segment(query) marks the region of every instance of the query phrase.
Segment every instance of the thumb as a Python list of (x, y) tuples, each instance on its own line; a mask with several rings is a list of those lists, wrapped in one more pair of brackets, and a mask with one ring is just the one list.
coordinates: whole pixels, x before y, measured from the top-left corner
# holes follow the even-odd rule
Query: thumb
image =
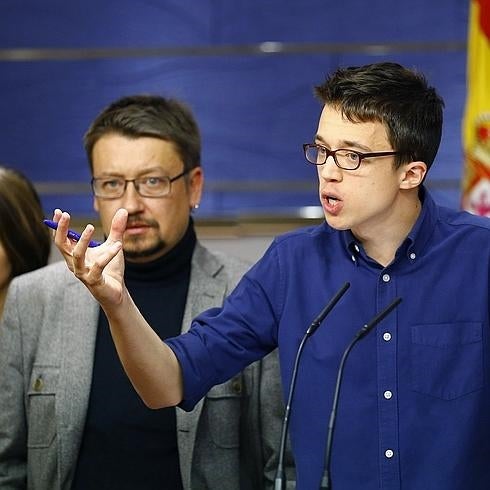
[(123, 208), (117, 210), (112, 220), (111, 227), (108, 239), (112, 242), (118, 242), (116, 241), (122, 242), (124, 233), (126, 229), (128, 214), (127, 210)]

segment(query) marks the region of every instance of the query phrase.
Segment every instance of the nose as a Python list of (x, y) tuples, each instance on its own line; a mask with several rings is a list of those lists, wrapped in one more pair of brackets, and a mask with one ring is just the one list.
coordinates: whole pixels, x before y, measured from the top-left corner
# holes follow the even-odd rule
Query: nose
[(317, 167), (318, 169), (319, 178), (328, 181), (341, 181), (343, 176), (342, 171), (336, 164), (332, 155), (329, 155), (326, 161), (323, 165)]
[(133, 214), (142, 210), (144, 206), (142, 198), (138, 193), (135, 186), (133, 181), (128, 182), (124, 193), (121, 199), (122, 201), (122, 207), (128, 210), (128, 214)]

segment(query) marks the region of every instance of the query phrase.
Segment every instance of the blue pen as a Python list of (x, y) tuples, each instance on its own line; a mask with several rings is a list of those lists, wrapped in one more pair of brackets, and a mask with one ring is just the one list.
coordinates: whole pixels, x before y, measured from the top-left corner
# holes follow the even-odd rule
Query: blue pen
[[(68, 230), (67, 237), (75, 241), (79, 241), (81, 237), (82, 236), (78, 233), (72, 230)], [(54, 221), (45, 219), (43, 223), (49, 227), (55, 230), (58, 228), (58, 223)], [(94, 241), (90, 241), (88, 245), (88, 247), (96, 247), (100, 245), (101, 245), (101, 243)]]

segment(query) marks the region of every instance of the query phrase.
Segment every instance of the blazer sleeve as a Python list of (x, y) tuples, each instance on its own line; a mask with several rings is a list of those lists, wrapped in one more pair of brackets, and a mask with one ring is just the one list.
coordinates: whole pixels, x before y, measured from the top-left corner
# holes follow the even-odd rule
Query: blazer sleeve
[(22, 489), (26, 488), (27, 474), (26, 465), (27, 452), (27, 435), (25, 413), (24, 384), (22, 345), (22, 338), (16, 310), (19, 304), (15, 299), (16, 292), (15, 281), (10, 285), (6, 300), (3, 318), (0, 324), (0, 489), (5, 490)]

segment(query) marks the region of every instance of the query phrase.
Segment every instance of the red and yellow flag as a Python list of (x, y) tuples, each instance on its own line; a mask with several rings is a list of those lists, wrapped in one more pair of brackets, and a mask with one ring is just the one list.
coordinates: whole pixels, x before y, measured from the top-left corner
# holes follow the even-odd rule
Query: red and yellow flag
[(475, 214), (490, 217), (490, 0), (470, 0), (468, 43), (467, 76), (467, 94), (465, 114), (463, 124), (463, 143), (465, 158), (462, 203), (463, 208)]

